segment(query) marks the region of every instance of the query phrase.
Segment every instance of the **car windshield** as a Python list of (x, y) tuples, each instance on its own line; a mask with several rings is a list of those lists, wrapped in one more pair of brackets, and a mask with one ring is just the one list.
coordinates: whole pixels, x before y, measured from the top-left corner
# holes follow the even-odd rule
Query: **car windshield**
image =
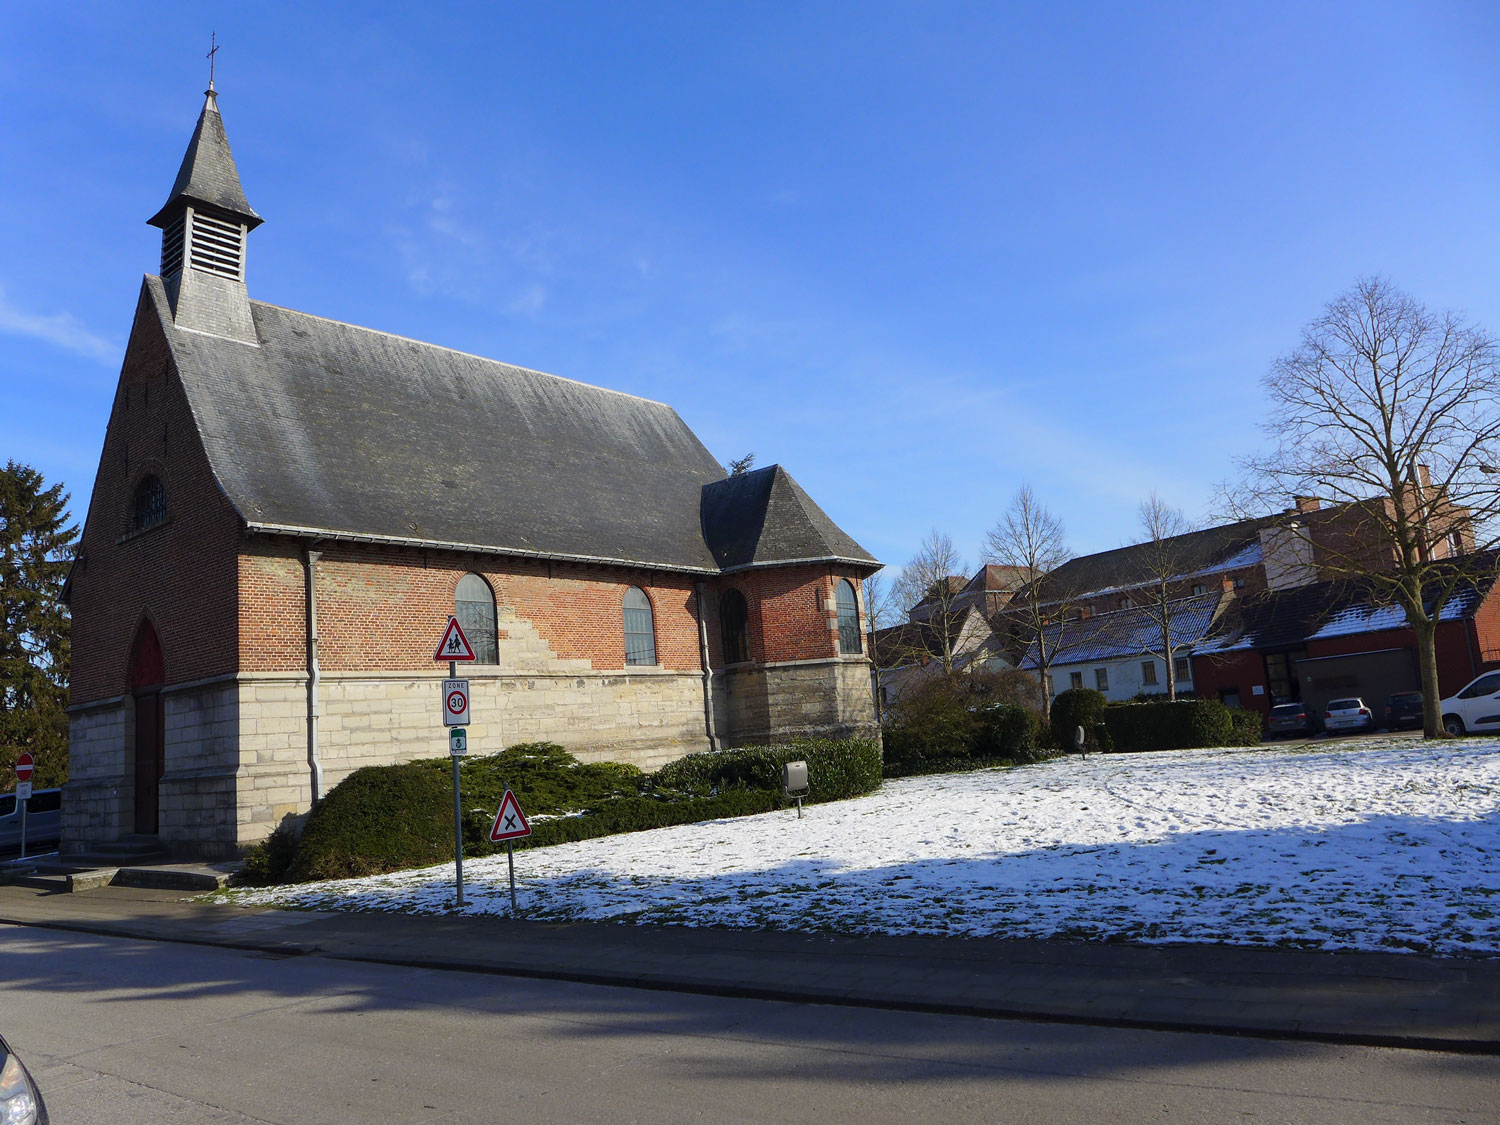
[(1390, 703), (1420, 703), (1422, 700), (1421, 692), (1395, 693), (1390, 698)]
[(1288, 704), (1278, 705), (1272, 709), (1272, 714), (1278, 716), (1283, 716), (1299, 714), (1302, 710), (1302, 704)]
[(1340, 710), (1357, 709), (1363, 706), (1362, 701), (1357, 699), (1345, 699), (1333, 701), (1328, 704), (1328, 710)]

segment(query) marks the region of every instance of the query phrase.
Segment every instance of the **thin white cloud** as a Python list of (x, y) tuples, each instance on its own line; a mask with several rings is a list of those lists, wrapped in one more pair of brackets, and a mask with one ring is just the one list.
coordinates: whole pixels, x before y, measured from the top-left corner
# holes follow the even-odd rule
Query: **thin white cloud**
[(4, 290), (0, 288), (0, 331), (8, 334), (38, 339), (103, 363), (111, 363), (119, 359), (122, 345), (88, 330), (70, 313), (43, 315), (29, 312), (16, 306), (6, 299)]

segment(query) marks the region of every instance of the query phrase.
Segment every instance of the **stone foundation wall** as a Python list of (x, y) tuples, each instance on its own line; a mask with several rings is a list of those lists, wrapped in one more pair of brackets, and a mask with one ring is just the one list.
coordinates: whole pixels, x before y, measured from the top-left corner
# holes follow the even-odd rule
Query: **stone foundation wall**
[(716, 711), (723, 745), (730, 746), (780, 741), (796, 737), (873, 737), (878, 735), (868, 661), (859, 656), (832, 659), (735, 667), (714, 675)]
[(130, 830), (133, 810), (133, 783), (128, 772), (131, 763), (129, 737), (133, 730), (133, 702), (126, 696), (72, 711), (70, 718), (70, 780), (64, 785), (62, 811), (62, 851), (82, 851), (86, 842), (115, 841)]
[(234, 809), (242, 772), (239, 759), (242, 684), (220, 681), (208, 684), (163, 690), (165, 768), (160, 784), (159, 839), (176, 854), (221, 858), (238, 854), (240, 842)]
[[(700, 676), (658, 669), (603, 673), (589, 671), (505, 675), (490, 669), (459, 669), (470, 680), (472, 721), (466, 727), (471, 755), (490, 753), (521, 741), (556, 741), (584, 761), (624, 761), (648, 770), (707, 747)], [(449, 744), (440, 709), (440, 682), (447, 672), (436, 664), (432, 673), (336, 673), (323, 676), (320, 684), (319, 751), (325, 794), (356, 768), (446, 756)], [(242, 846), (265, 836), (287, 815), (305, 813), (311, 804), (310, 768), (307, 762), (305, 676), (273, 674), (246, 678), (238, 685), (241, 765), (236, 816), (237, 839)]]

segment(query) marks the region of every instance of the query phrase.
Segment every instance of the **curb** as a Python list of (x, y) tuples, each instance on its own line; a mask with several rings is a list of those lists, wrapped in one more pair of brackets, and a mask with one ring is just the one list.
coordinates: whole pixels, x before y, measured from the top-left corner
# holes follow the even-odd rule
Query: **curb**
[(0, 924), (284, 956), (319, 956), (345, 962), (512, 977), (717, 997), (1058, 1024), (1308, 1042), (1500, 1057), (1500, 1041), (1351, 1031), (1345, 1032), (1283, 1026), (1065, 1013), (1027, 1007), (933, 1001), (737, 984), (692, 978), (488, 963), (449, 958), (388, 956), (333, 952), (318, 944), (140, 933), (109, 924), (28, 920), (0, 917)]

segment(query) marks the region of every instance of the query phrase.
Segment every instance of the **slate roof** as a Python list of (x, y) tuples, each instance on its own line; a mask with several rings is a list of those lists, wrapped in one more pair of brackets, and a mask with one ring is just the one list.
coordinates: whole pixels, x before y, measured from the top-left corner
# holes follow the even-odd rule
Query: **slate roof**
[(264, 220), (250, 207), (243, 191), (218, 107), (216, 92), (210, 89), (167, 201), (147, 223), (163, 228), (182, 201), (208, 205), (240, 216), (252, 230)]
[[(1406, 628), (1404, 611), (1398, 606), (1378, 604), (1367, 586), (1353, 579), (1316, 583), (1288, 590), (1267, 592), (1241, 601), (1225, 619), (1217, 636), (1195, 650), (1200, 653), (1242, 651), (1273, 651), (1300, 647), (1310, 640)], [(1484, 603), (1496, 581), (1496, 551), (1462, 557), (1478, 573), (1462, 579), (1442, 609), (1439, 621), (1467, 620)]]
[[(1160, 625), (1151, 606), (1134, 606), (1129, 608), (1093, 615), (1083, 620), (1070, 620), (1049, 626), (1045, 635), (1048, 645), (1059, 645), (1051, 661), (1055, 665), (1096, 662), (1142, 655), (1161, 649)], [(1198, 645), (1211, 631), (1225, 591), (1216, 590), (1209, 593), (1180, 599), (1175, 603), (1170, 628), (1174, 647), (1203, 651)], [(1036, 645), (1034, 641), (1021, 661), (1020, 667), (1036, 668)]]
[[(937, 628), (929, 620), (907, 622), (875, 631), (873, 656), (877, 667), (888, 669), (910, 665), (924, 653), (935, 660), (942, 655), (944, 644)], [(950, 639), (961, 639), (973, 609), (966, 608), (956, 612), (951, 619)], [(980, 655), (987, 655), (993, 647), (990, 643), (991, 635), (973, 651), (955, 652), (955, 659), (961, 667)]]
[(811, 558), (838, 558), (878, 567), (778, 466), (729, 481), (723, 469), (671, 407), (637, 397), (258, 302), (250, 303), (260, 347), (176, 328), (161, 280), (148, 276), (145, 286), (160, 320), (217, 481), (252, 531), (312, 535), (709, 573), (726, 566), (772, 565)]
[[(1260, 561), (1259, 530), (1286, 518), (1279, 515), (1190, 532), (1166, 541), (1180, 565), (1180, 577), (1186, 578), (1253, 565)], [(1053, 570), (1042, 579), (1045, 597), (1102, 593), (1137, 585), (1149, 578), (1146, 556), (1152, 544), (1137, 544), (1075, 558)]]
[(719, 567), (725, 570), (792, 561), (839, 561), (876, 566), (874, 558), (841, 530), (781, 466), (774, 466), (730, 476), (703, 487), (702, 510), (703, 535)]

